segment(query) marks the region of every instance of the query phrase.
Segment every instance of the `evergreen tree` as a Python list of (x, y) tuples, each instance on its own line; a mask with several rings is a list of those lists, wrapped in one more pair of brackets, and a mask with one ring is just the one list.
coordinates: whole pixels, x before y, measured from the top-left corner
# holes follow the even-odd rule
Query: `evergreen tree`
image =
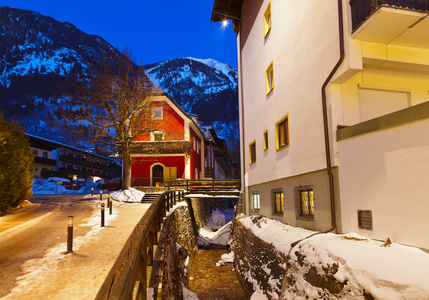
[(0, 211), (4, 211), (17, 206), (32, 196), (32, 187), (33, 175), (31, 165), (34, 158), (30, 148), (28, 139), (22, 131), (14, 124), (6, 122), (0, 113)]

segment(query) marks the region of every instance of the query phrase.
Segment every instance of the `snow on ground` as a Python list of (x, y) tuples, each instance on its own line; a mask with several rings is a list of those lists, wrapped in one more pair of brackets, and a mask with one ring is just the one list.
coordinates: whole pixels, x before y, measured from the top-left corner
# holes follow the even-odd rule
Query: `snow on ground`
[[(305, 299), (304, 294), (312, 299), (318, 299), (325, 291), (311, 285), (305, 280), (305, 275), (308, 271), (310, 265), (323, 274), (322, 269), (337, 264), (339, 270), (333, 275), (338, 281), (346, 283), (345, 289), (349, 289), (350, 294), (344, 295), (343, 299), (352, 299), (356, 297), (364, 299), (360, 291), (364, 290), (372, 295), (377, 299), (429, 299), (429, 254), (419, 249), (394, 243), (390, 244), (380, 241), (371, 240), (353, 233), (340, 235), (331, 233), (316, 235), (304, 240), (291, 249), (291, 243), (311, 235), (315, 232), (300, 228), (289, 226), (276, 221), (265, 218), (256, 219), (251, 217), (239, 218), (242, 224), (267, 243), (271, 243), (278, 251), (290, 257), (292, 263), (297, 262), (304, 255), (304, 264), (295, 263), (293, 274), (288, 274), (296, 280), (295, 286), (303, 294), (297, 294), (296, 290), (288, 289), (284, 295), (284, 299)], [(247, 278), (252, 282), (252, 278)]]
[[(199, 246), (218, 245), (228, 245), (231, 238), (231, 228), (232, 222), (234, 215), (234, 211), (222, 211), (218, 209), (213, 211), (211, 216), (205, 225), (200, 230), (197, 242)], [(226, 224), (224, 223), (229, 222)]]
[[(117, 257), (129, 235), (151, 204), (128, 204), (114, 202), (113, 215), (106, 215), (106, 227), (100, 227), (100, 217), (98, 209), (94, 209), (93, 215), (87, 219), (80, 227), (90, 227), (85, 235), (73, 237), (73, 253), (64, 255), (68, 245), (64, 242), (57, 243), (53, 248), (48, 250), (43, 257), (30, 260), (21, 265), (24, 275), (18, 278), (16, 287), (1, 300), (18, 299), (80, 299), (94, 299), (100, 287)], [(94, 201), (94, 205), (98, 205), (99, 201)]]
[(51, 194), (71, 194), (86, 193), (90, 193), (92, 188), (94, 193), (99, 193), (98, 184), (91, 181), (87, 181), (81, 189), (77, 190), (69, 190), (60, 184), (66, 182), (70, 182), (68, 179), (56, 177), (51, 177), (47, 179), (36, 178), (33, 182), (32, 191), (33, 189), (33, 194), (44, 194), (42, 195)]

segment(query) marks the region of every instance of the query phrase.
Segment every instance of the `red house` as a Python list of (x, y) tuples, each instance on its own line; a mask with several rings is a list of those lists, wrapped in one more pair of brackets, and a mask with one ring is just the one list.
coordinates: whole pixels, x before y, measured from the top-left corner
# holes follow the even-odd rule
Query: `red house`
[(146, 134), (137, 137), (134, 141), (131, 156), (132, 161), (131, 178), (131, 182), (132, 186), (163, 186), (165, 181), (178, 179), (193, 179), (212, 178), (205, 175), (204, 167), (205, 159), (208, 155), (206, 151), (204, 134), (201, 130), (195, 117), (188, 114), (167, 94), (161, 93), (150, 96), (151, 106), (151, 110), (150, 121), (143, 121), (141, 126), (148, 126)]

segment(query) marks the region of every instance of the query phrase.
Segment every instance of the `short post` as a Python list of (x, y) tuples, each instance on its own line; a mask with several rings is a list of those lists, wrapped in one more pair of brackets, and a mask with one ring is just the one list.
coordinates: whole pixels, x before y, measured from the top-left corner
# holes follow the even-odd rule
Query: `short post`
[(110, 200), (110, 196), (108, 196), (107, 201), (107, 208), (109, 208), (110, 202), (109, 198)]
[(110, 197), (108, 198), (109, 208), (109, 215), (113, 214), (112, 213), (112, 205), (113, 207), (112, 197)]
[(68, 227), (67, 244), (67, 250), (66, 254), (74, 252), (73, 251), (73, 221), (74, 217), (72, 216), (68, 216)]
[(93, 196), (94, 195), (93, 190), (93, 186), (91, 189), (91, 196)]
[(104, 223), (105, 219), (105, 204), (103, 203), (101, 203), (101, 227), (105, 227)]
[(100, 201), (102, 201), (102, 190), (100, 188)]

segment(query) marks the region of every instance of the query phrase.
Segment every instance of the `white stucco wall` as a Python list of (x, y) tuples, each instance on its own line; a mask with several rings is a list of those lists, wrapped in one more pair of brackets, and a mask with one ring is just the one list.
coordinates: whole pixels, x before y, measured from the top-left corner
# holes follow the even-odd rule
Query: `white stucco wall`
[[(243, 141), (244, 161), (248, 175), (248, 186), (322, 169), (326, 167), (322, 120), (321, 87), (339, 57), (338, 43), (337, 0), (326, 0), (321, 6), (319, 1), (271, 1), (272, 30), (264, 40), (263, 16), (269, 1), (264, 1), (257, 14), (256, 20), (251, 18), (250, 1), (246, 1), (243, 7), (242, 29), (240, 33), (242, 52), (242, 71), (244, 106), (244, 123), (245, 132)], [(275, 123), (288, 113), (289, 118), (290, 147), (276, 152)], [(267, 97), (265, 85), (265, 71), (272, 61), (274, 70), (274, 90)], [(256, 139), (256, 163), (249, 166), (249, 144)], [(269, 147), (267, 151), (263, 151), (263, 132), (268, 129)], [(249, 27), (253, 27), (249, 33)]]
[[(429, 119), (344, 140), (338, 143), (339, 151), (339, 163), (342, 226), (344, 232), (356, 232), (363, 235), (384, 240), (389, 237), (391, 241), (421, 247), (429, 249), (429, 236), (426, 231), (429, 226), (428, 210), (429, 210)], [(373, 230), (358, 229), (357, 210), (371, 210), (373, 218)]]

